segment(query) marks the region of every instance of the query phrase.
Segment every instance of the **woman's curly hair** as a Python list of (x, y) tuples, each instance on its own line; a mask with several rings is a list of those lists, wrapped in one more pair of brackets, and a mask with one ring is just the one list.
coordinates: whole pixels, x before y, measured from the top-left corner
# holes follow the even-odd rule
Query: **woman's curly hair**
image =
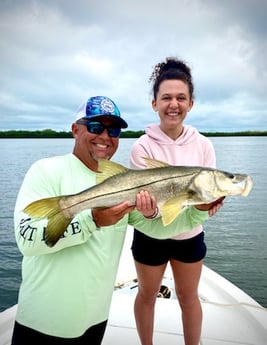
[(165, 80), (169, 80), (174, 79), (181, 80), (188, 84), (190, 97), (193, 98), (194, 90), (194, 86), (192, 81), (191, 70), (186, 64), (185, 62), (174, 57), (167, 57), (164, 62), (157, 63), (154, 67), (153, 71), (149, 79), (149, 82), (153, 82), (153, 95), (155, 100), (156, 98), (160, 84)]

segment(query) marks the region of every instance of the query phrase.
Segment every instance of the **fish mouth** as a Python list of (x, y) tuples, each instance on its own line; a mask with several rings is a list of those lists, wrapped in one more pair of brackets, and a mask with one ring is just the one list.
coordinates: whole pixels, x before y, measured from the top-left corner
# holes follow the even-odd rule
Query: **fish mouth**
[(243, 181), (244, 185), (243, 192), (240, 194), (243, 196), (248, 196), (248, 195), (250, 192), (253, 186), (253, 181), (251, 177), (250, 176), (246, 176), (248, 177)]

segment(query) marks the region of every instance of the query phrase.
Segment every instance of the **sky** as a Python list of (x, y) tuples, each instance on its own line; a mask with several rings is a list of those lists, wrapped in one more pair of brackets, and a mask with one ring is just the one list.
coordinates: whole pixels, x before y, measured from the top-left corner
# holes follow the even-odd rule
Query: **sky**
[(175, 56), (185, 61), (191, 68), (195, 89), (195, 99), (194, 106), (187, 116), (185, 123), (194, 126), (200, 131), (228, 131), (267, 130), (267, 0), (78, 0), (0, 0), (0, 130), (31, 130), (52, 129), (58, 131), (69, 131), (79, 105), (89, 97), (99, 95), (107, 96), (114, 100), (121, 112), (122, 117), (127, 121), (129, 130), (142, 130), (151, 123), (158, 123), (158, 115), (151, 108), (151, 85), (148, 81), (154, 65), (165, 60), (169, 56)]

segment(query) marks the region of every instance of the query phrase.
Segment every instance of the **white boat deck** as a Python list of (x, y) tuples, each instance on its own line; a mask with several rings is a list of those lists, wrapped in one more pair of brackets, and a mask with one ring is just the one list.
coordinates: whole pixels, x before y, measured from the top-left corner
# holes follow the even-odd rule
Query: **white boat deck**
[[(242, 291), (214, 272), (204, 266), (199, 292), (203, 310), (203, 324), (202, 335), (200, 344), (205, 345), (231, 345), (235, 344), (252, 345), (267, 345), (267, 310), (262, 307)], [(117, 290), (114, 294), (110, 316), (109, 325), (104, 340), (103, 345), (122, 345), (126, 343), (129, 345), (140, 344), (135, 327), (133, 312), (133, 305), (135, 293), (137, 288), (134, 282), (128, 286), (130, 287)], [(172, 279), (165, 278), (163, 283), (170, 288), (172, 294), (171, 298), (158, 298), (156, 303), (155, 322), (154, 345), (180, 345), (184, 344), (180, 309), (174, 293)]]

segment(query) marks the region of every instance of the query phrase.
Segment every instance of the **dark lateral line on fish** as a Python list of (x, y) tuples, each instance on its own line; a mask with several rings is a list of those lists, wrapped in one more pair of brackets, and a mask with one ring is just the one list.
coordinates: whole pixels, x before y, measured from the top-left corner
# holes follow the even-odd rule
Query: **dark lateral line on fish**
[[(131, 190), (134, 189), (146, 190), (146, 188), (141, 188), (147, 186), (152, 185), (155, 183), (163, 181), (164, 180), (160, 179), (157, 179), (159, 180), (155, 180), (152, 182), (140, 185), (133, 188), (129, 188), (117, 191), (118, 192), (114, 192), (106, 193), (105, 196), (108, 196), (113, 194), (114, 196), (122, 192), (126, 192)], [(99, 198), (103, 197), (105, 195), (101, 195), (90, 198), (92, 199), (89, 200), (92, 201)], [(78, 204), (82, 204), (89, 201), (88, 200), (87, 198), (86, 200), (76, 203), (75, 206), (80, 205)], [(67, 210), (75, 205), (72, 205), (61, 209), (62, 211)], [(174, 177), (168, 177), (170, 178), (166, 178), (164, 181), (174, 179)], [(182, 176), (180, 177), (182, 178), (186, 175)], [(83, 193), (84, 191), (80, 192)], [(176, 176), (175, 178), (177, 178)], [(98, 207), (100, 207), (99, 205)], [(92, 207), (93, 209), (93, 206)]]

